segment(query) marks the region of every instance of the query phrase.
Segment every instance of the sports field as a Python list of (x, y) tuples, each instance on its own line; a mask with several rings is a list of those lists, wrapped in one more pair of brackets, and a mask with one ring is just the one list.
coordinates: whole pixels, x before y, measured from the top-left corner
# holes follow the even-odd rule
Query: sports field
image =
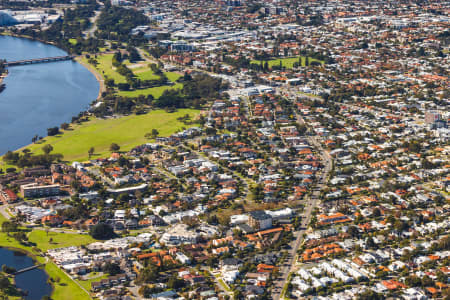
[[(295, 62), (299, 62), (300, 57), (294, 57), (290, 58), (286, 58), (278, 59), (267, 60), (269, 68), (270, 68), (274, 66), (279, 66), (281, 61), (283, 67), (287, 68), (288, 69), (292, 69)], [(301, 56), (301, 66), (306, 66), (306, 58), (305, 56)], [(318, 62), (322, 64), (325, 62), (313, 58), (309, 58), (310, 63), (314, 61)], [(254, 64), (260, 64), (261, 62), (260, 60), (252, 60), (251, 63)], [(263, 60), (262, 63), (264, 64), (267, 61)]]

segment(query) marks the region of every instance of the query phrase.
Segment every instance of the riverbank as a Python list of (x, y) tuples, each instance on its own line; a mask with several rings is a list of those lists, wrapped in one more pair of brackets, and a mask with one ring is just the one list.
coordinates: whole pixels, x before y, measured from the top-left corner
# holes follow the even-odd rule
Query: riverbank
[(11, 32), (2, 32), (0, 35), (14, 37), (18, 38), (22, 38), (34, 41), (37, 41), (45, 44), (54, 46), (62, 50), (67, 52), (67, 51), (61, 48), (56, 44), (53, 42), (48, 41), (37, 38), (31, 36), (15, 34)]
[[(0, 76), (0, 84), (1, 86), (5, 77), (6, 79), (7, 74), (8, 76), (8, 71), (6, 67), (4, 73), (1, 73)], [(1, 89), (0, 91), (1, 93)]]
[[(58, 126), (63, 123), (68, 123), (75, 116), (88, 110), (93, 102), (100, 97), (105, 88), (100, 76), (85, 65), (75, 60), (71, 61), (18, 66), (9, 68), (9, 72), (2, 82), (7, 88), (1, 93), (0, 110), (6, 113), (0, 122), (0, 141), (0, 155), (8, 151), (18, 149), (28, 144), (35, 135), (45, 136), (48, 128)], [(67, 52), (52, 45), (47, 45), (31, 39), (2, 35), (0, 39), (0, 57), (10, 61), (34, 58), (64, 56)]]
[[(103, 77), (98, 71), (89, 64), (82, 61), (83, 55), (78, 55), (80, 56), (75, 57), (75, 61), (82, 65), (83, 66), (95, 76), (100, 86), (98, 96), (96, 100), (100, 100), (102, 93), (106, 91), (106, 89)], [(53, 42), (48, 41), (29, 36), (25, 35), (21, 35), (15, 34), (11, 32), (2, 32), (1, 35), (27, 39), (29, 40), (36, 41), (49, 45), (54, 46), (66, 52), (67, 54), (67, 51), (61, 48)], [(4, 77), (0, 76), (0, 86), (2, 83), (2, 81), (5, 76)]]
[(60, 153), (64, 155), (64, 160), (69, 162), (78, 161), (84, 161), (89, 159), (88, 150), (94, 146), (95, 152), (92, 158), (105, 157), (109, 157), (111, 143), (116, 143), (121, 146), (121, 151), (128, 151), (137, 146), (149, 142), (145, 135), (154, 129), (158, 130), (160, 136), (169, 136), (185, 127), (195, 126), (195, 124), (187, 125), (178, 119), (188, 114), (192, 120), (196, 119), (200, 112), (199, 110), (189, 109), (181, 109), (175, 112), (171, 113), (161, 110), (153, 110), (146, 114), (138, 115), (131, 115), (114, 118), (102, 119), (91, 117), (89, 121), (78, 124), (71, 124), (71, 128), (65, 131), (60, 135), (47, 137), (35, 144), (31, 144), (18, 150), (28, 149), (35, 154), (43, 154), (42, 149), (44, 145), (49, 144), (54, 148), (53, 153)]
[(45, 259), (44, 263), (40, 262), (33, 253), (17, 247), (0, 247), (0, 263), (2, 266), (3, 275), (8, 278), (12, 285), (10, 289), (2, 290), (3, 293), (7, 295), (8, 299), (23, 299), (23, 296), (28, 296), (32, 299), (39, 299), (45, 296), (50, 296), (53, 290), (53, 286), (49, 279), (50, 277), (44, 268), (49, 259)]
[(83, 61), (83, 55), (75, 57), (75, 61), (77, 62), (83, 66), (93, 74), (96, 78), (99, 84), (99, 91), (98, 96), (96, 100), (99, 100), (102, 96), (102, 94), (106, 91), (105, 82), (102, 75), (92, 66), (90, 64)]

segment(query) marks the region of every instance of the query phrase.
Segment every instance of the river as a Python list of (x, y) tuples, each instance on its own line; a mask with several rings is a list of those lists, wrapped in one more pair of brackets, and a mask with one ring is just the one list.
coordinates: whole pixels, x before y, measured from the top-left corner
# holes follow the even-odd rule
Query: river
[[(28, 292), (28, 296), (24, 296), (26, 300), (40, 300), (44, 295), (50, 296), (52, 291), (51, 285), (47, 283), (48, 276), (45, 271), (39, 268), (38, 268), (22, 273), (15, 276), (16, 287)], [(4, 248), (0, 248), (0, 265), (6, 265), (10, 267), (13, 267), (17, 270), (29, 267), (34, 265), (33, 259), (21, 252), (11, 250)]]
[[(90, 103), (97, 98), (99, 91), (99, 84), (94, 75), (77, 62), (69, 61), (57, 62), (10, 67), (8, 76), (4, 80), (6, 88), (0, 95), (0, 156), (9, 150), (15, 150), (30, 143), (33, 136), (37, 135), (45, 137), (47, 133), (47, 128), (58, 126), (63, 123), (71, 121), (71, 117), (88, 108)], [(26, 39), (6, 36), (0, 36), (0, 59), (5, 59), (9, 61), (67, 55), (64, 51), (56, 47), (39, 42)]]

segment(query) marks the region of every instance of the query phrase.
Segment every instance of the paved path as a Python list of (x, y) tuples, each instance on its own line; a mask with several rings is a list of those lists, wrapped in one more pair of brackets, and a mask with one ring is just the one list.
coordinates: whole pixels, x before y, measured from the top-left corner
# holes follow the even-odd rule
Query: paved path
[(7, 211), (5, 210), (8, 208), (8, 204), (7, 204), (0, 206), (0, 214), (4, 217), (9, 220), (10, 218), (11, 220), (11, 217)]

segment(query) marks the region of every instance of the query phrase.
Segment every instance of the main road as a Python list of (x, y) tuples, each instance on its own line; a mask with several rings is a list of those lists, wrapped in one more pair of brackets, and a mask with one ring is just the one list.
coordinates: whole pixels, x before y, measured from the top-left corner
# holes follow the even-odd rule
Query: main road
[[(277, 300), (281, 298), (284, 288), (288, 283), (288, 277), (290, 273), (294, 272), (297, 264), (297, 252), (303, 241), (303, 235), (306, 231), (311, 220), (314, 209), (319, 203), (320, 192), (326, 185), (328, 175), (332, 168), (332, 159), (330, 154), (322, 146), (319, 140), (314, 136), (307, 137), (310, 144), (312, 144), (320, 153), (321, 159), (324, 167), (319, 177), (315, 188), (311, 195), (305, 195), (305, 209), (302, 215), (301, 214), (302, 220), (300, 230), (295, 232), (294, 233), (295, 240), (290, 245), (291, 247), (288, 252), (287, 260), (279, 269), (280, 273), (278, 278), (274, 280), (274, 284), (272, 290), (272, 299)], [(297, 121), (301, 124), (305, 124), (303, 118), (297, 114)]]

